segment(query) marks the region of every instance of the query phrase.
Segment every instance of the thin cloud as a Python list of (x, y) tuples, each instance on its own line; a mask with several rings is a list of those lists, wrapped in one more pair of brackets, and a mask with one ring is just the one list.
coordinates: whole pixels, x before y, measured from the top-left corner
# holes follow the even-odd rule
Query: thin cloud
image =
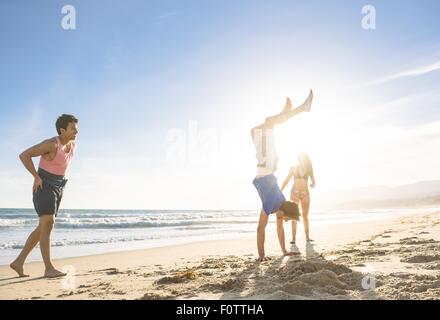
[(435, 121), (416, 128), (417, 129), (412, 130), (412, 132), (415, 136), (422, 137), (438, 137), (440, 140), (440, 121)]
[(161, 26), (167, 21), (178, 14), (176, 13), (178, 12), (172, 11), (165, 13), (157, 17), (155, 24), (157, 26)]
[(373, 86), (381, 84), (395, 80), (408, 77), (412, 77), (424, 75), (435, 71), (440, 70), (440, 61), (437, 62), (432, 64), (419, 67), (414, 69), (408, 70), (391, 75), (380, 79), (365, 83), (365, 84), (361, 85), (361, 87), (366, 87)]
[(161, 20), (174, 16), (178, 15), (177, 14), (177, 12), (173, 11), (172, 12), (168, 12), (164, 14), (159, 16), (158, 19)]

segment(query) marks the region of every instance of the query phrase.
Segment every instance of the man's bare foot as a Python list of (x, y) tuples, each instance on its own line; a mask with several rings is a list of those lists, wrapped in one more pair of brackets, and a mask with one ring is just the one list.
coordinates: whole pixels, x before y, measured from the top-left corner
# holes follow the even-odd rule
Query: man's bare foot
[(292, 103), (289, 97), (287, 97), (285, 106), (282, 112), (283, 113), (290, 112), (292, 109)]
[(23, 265), (18, 263), (15, 261), (10, 264), (10, 268), (14, 270), (18, 275), (20, 277), (29, 277), (29, 275), (24, 274)]
[(54, 278), (66, 276), (66, 273), (64, 273), (60, 271), (55, 269), (56, 268), (52, 268), (50, 269), (46, 269), (45, 274), (44, 272), (44, 277), (49, 278)]
[(303, 111), (308, 112), (312, 111), (311, 110), (311, 106), (313, 99), (313, 91), (310, 89), (309, 95), (305, 101), (302, 106), (303, 110)]

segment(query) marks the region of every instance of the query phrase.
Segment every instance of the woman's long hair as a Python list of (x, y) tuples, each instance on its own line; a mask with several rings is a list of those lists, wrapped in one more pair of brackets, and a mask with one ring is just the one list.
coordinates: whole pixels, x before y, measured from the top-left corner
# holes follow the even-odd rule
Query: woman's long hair
[(300, 172), (308, 177), (314, 177), (313, 166), (309, 156), (306, 153), (302, 152), (298, 155), (298, 161)]

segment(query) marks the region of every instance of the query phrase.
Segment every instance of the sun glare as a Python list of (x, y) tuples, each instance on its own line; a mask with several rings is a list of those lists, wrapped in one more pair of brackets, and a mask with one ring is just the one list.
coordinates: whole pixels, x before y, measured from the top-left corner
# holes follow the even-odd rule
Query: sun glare
[[(352, 129), (353, 124), (335, 115), (333, 116), (327, 112), (313, 114), (299, 115), (297, 119), (293, 119), (288, 123), (276, 129), (276, 138), (277, 150), (280, 158), (279, 173), (282, 177), (287, 173), (290, 167), (297, 164), (297, 157), (300, 152), (306, 152), (310, 156), (314, 166), (315, 174), (319, 175), (322, 187), (331, 189), (340, 187), (355, 177), (345, 176), (342, 182), (339, 178), (341, 172), (354, 172), (356, 164), (356, 149), (359, 145), (357, 141), (358, 138)], [(338, 182), (342, 185), (337, 186)]]

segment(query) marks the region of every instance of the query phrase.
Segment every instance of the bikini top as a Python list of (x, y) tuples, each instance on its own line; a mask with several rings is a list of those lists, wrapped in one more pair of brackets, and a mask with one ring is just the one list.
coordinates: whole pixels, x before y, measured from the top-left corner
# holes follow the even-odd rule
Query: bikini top
[(299, 171), (301, 170), (296, 169), (299, 167), (293, 167), (292, 169), (294, 174), (294, 178), (297, 179), (308, 179), (309, 175), (307, 174), (305, 174), (301, 175)]

